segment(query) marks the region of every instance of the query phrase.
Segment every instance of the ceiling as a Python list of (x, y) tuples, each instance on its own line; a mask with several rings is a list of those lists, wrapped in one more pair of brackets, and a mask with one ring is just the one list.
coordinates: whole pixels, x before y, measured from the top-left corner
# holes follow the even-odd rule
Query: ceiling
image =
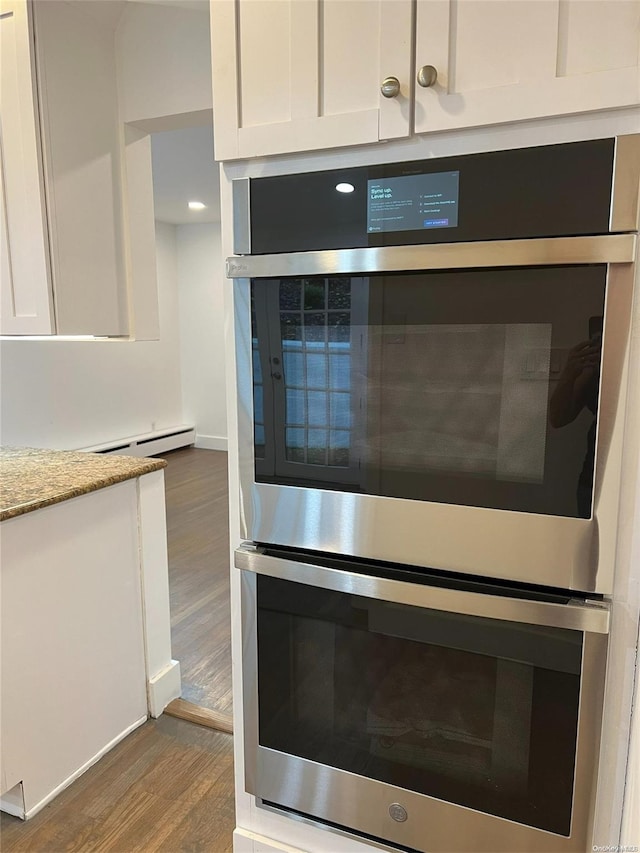
[[(213, 160), (213, 126), (205, 126), (151, 134), (155, 219), (173, 224), (191, 224), (220, 221), (219, 180), (218, 164)], [(187, 205), (189, 201), (201, 201), (207, 206), (203, 211), (191, 211)]]

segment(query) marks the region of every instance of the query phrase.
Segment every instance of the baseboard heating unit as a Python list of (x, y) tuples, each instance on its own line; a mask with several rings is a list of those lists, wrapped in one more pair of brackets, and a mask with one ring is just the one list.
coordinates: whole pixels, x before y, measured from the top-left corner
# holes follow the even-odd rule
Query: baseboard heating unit
[(146, 457), (195, 444), (195, 426), (185, 424), (127, 437), (87, 447), (78, 448), (82, 451), (109, 454), (119, 454)]

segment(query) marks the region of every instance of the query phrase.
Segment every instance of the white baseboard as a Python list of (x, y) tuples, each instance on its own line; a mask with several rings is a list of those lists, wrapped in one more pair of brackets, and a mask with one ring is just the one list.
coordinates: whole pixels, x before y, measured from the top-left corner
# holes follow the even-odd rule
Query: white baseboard
[(299, 849), (291, 846), (241, 828), (235, 828), (233, 835), (233, 849), (234, 853), (267, 853), (267, 851), (275, 853), (305, 853)]
[(233, 833), (233, 853), (254, 853), (254, 835), (244, 830), (236, 828)]
[(9, 790), (4, 793), (0, 799), (0, 810), (23, 820), (25, 819), (25, 809), (23, 787), (22, 781)]
[(147, 687), (149, 712), (151, 717), (158, 718), (172, 700), (181, 696), (181, 680), (180, 665), (178, 661), (172, 660), (170, 664), (166, 667), (158, 674), (149, 680)]
[(228, 448), (228, 441), (226, 437), (204, 435), (202, 434), (196, 433), (195, 446), (197, 448), (224, 451), (226, 452)]
[(95, 445), (78, 449), (85, 452), (128, 455), (142, 457), (149, 456), (192, 445), (195, 440), (195, 428), (191, 425), (181, 425), (160, 429), (147, 433), (126, 437)]
[(121, 741), (137, 728), (147, 721), (147, 717), (145, 716), (136, 721), (120, 733), (102, 748), (99, 752), (83, 765), (79, 768), (34, 806), (24, 813), (24, 818), (29, 819), (34, 816), (40, 811), (60, 793), (63, 791)]

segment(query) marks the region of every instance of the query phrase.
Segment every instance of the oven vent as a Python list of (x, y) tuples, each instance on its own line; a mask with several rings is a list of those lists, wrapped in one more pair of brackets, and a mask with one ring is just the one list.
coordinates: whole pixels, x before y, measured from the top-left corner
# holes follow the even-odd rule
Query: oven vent
[(96, 445), (80, 448), (81, 451), (108, 454), (116, 454), (145, 457), (167, 452), (182, 447), (193, 445), (195, 441), (195, 426), (184, 424), (138, 435), (130, 436)]

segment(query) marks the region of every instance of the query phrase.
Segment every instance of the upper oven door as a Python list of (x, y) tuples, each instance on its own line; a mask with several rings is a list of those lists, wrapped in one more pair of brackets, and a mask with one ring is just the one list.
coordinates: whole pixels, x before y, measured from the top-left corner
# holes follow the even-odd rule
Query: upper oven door
[(606, 527), (615, 514), (620, 460), (615, 438), (621, 427), (621, 387), (629, 323), (634, 236), (614, 236), (358, 250), (242, 258), (253, 277), (235, 282), (238, 373), (243, 534), (255, 541), (506, 578), (559, 587), (605, 592), (610, 586), (605, 555), (616, 532)]

